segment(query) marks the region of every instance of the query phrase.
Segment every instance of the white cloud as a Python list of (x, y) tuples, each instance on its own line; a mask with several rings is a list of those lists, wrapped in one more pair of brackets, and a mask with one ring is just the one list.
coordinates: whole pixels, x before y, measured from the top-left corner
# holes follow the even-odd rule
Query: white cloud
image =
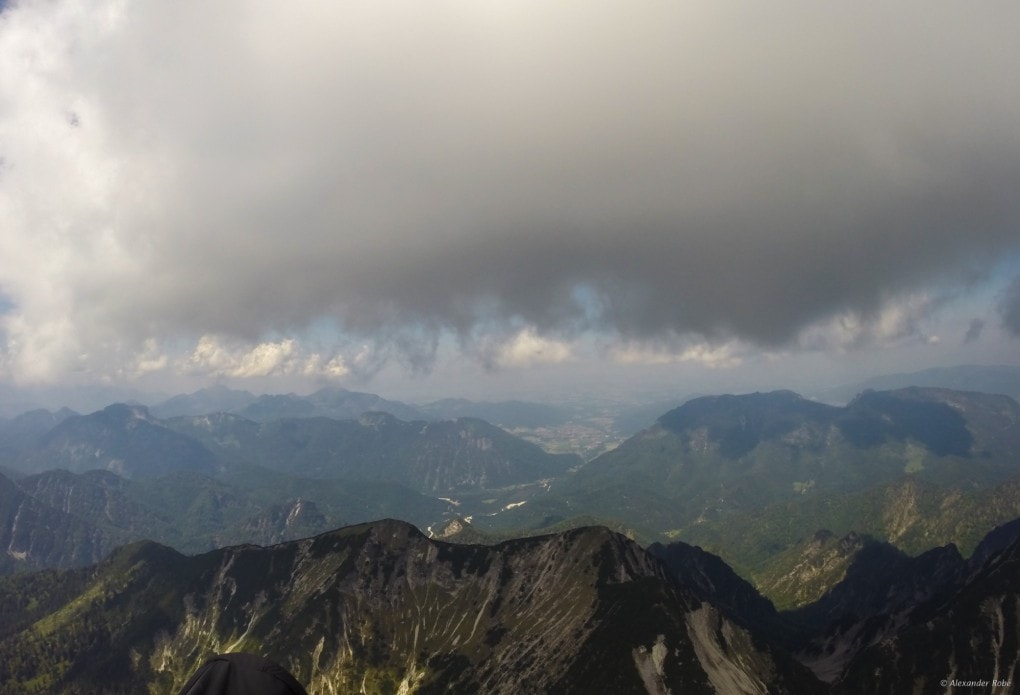
[(139, 354), (135, 362), (132, 376), (139, 376), (150, 373), (163, 371), (169, 366), (169, 358), (160, 348), (156, 340), (150, 338), (145, 341), (143, 353)]
[(338, 355), (326, 357), (318, 353), (304, 353), (295, 339), (289, 339), (273, 342), (265, 342), (250, 346), (239, 344), (226, 344), (217, 336), (205, 335), (200, 338), (191, 354), (185, 359), (180, 361), (177, 366), (183, 373), (207, 375), (219, 377), (244, 378), (299, 375), (303, 376), (335, 379), (346, 375), (348, 371), (343, 358)]
[(255, 376), (266, 376), (279, 368), (281, 360), (293, 354), (294, 340), (286, 340), (275, 343), (263, 343), (250, 348), (225, 346), (216, 336), (206, 335), (201, 337), (183, 367), (190, 372), (234, 377)]
[(889, 348), (913, 343), (935, 345), (940, 343), (941, 339), (930, 331), (933, 316), (946, 300), (923, 292), (902, 296), (885, 302), (880, 309), (870, 314), (854, 311), (846, 311), (828, 320), (819, 322), (802, 331), (798, 343), (803, 348), (811, 350), (830, 350), (845, 351), (863, 348)]
[(742, 355), (748, 348), (731, 341), (723, 344), (713, 345), (706, 343), (687, 344), (679, 347), (667, 345), (649, 344), (636, 344), (632, 343), (615, 347), (610, 350), (610, 356), (615, 362), (623, 364), (656, 365), (679, 363), (696, 363), (711, 369), (725, 369), (739, 366), (744, 362)]
[(336, 379), (349, 375), (350, 371), (345, 360), (342, 356), (337, 355), (327, 359), (317, 353), (313, 353), (305, 358), (304, 364), (301, 369), (301, 374), (306, 377)]
[(502, 368), (509, 367), (521, 367), (539, 364), (550, 364), (561, 363), (572, 359), (574, 353), (569, 343), (541, 336), (532, 328), (524, 328), (509, 338), (505, 339), (491, 337), (480, 340), (477, 347), (479, 354), (483, 355), (483, 361), (490, 366)]

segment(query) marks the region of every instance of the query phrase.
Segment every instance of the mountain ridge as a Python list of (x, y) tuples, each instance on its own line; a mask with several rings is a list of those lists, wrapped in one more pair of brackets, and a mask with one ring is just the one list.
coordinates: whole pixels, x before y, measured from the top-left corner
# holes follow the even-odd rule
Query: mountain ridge
[[(899, 391), (862, 393), (851, 405), (839, 407), (813, 402), (788, 392), (696, 398), (663, 415), (658, 423), (581, 467), (574, 475), (555, 482), (550, 495), (497, 518), (500, 527), (530, 527), (544, 519), (583, 514), (615, 519), (642, 530), (651, 538), (704, 538), (704, 531), (779, 505), (803, 504), (835, 495), (852, 495), (906, 478), (945, 488), (988, 489), (1020, 475), (1020, 405), (1008, 397), (933, 389), (907, 389)], [(806, 533), (825, 527), (817, 524)]]
[[(305, 418), (260, 423), (225, 412), (160, 420), (142, 406), (115, 405), (86, 417), (69, 414), (40, 441), (65, 460), (76, 447), (92, 465), (123, 458), (139, 476), (128, 484), (86, 472), (79, 479), (53, 473), (19, 474), (16, 485), (53, 510), (53, 529), (72, 528), (56, 511), (69, 512), (95, 532), (96, 550), (38, 554), (38, 558), (77, 558), (76, 565), (132, 537), (149, 536), (193, 552), (248, 540), (267, 543), (396, 512), (427, 530), (454, 516), (469, 518), (478, 532), (508, 537), (597, 522), (625, 531), (644, 542), (684, 540), (719, 555), (787, 608), (786, 590), (768, 579), (817, 529), (828, 529), (839, 537), (854, 530), (916, 554), (953, 541), (966, 555), (989, 529), (1020, 514), (1020, 474), (1015, 473), (1020, 447), (1020, 406), (1007, 397), (934, 389), (906, 389), (887, 393), (865, 392), (843, 409), (810, 401), (790, 392), (700, 397), (662, 415), (659, 423), (583, 467), (576, 459), (554, 457), (482, 421), (406, 422), (383, 413), (364, 413), (356, 420)], [(146, 477), (120, 451), (149, 452), (165, 438), (184, 438), (213, 457), (214, 471), (169, 470), (170, 464), (158, 464), (155, 477)], [(10, 553), (1, 571), (20, 565)], [(412, 482), (418, 492), (399, 487), (394, 480)], [(813, 597), (829, 586), (815, 579)], [(63, 435), (69, 430), (81, 433), (79, 443)], [(114, 430), (124, 441), (110, 447)], [(292, 523), (289, 511), (304, 509)]]
[(879, 375), (862, 381), (832, 387), (815, 394), (820, 400), (833, 403), (845, 403), (861, 392), (867, 390), (893, 390), (912, 386), (929, 387), (1005, 395), (1020, 401), (1020, 366), (1008, 365), (954, 365), (946, 367), (935, 367), (914, 372)]
[[(0, 640), (0, 693), (31, 680), (58, 694), (103, 683), (108, 688), (146, 687), (152, 692), (170, 692), (212, 651), (255, 649), (271, 653), (314, 692), (372, 691), (505, 693), (608, 690), (621, 693), (684, 691), (757, 692), (768, 686), (783, 692), (817, 691), (812, 676), (782, 652), (760, 644), (688, 590), (669, 581), (660, 563), (628, 540), (605, 529), (589, 528), (486, 546), (459, 546), (430, 540), (405, 522), (383, 520), (266, 548), (238, 546), (187, 558), (168, 548), (145, 542), (122, 548), (94, 568), (82, 594), (76, 583), (66, 606), (35, 620), (43, 653), (61, 652), (67, 638), (85, 646), (69, 666), (48, 671), (18, 630)], [(17, 577), (0, 586), (0, 602), (13, 603), (5, 594), (17, 586)], [(106, 645), (100, 655), (90, 645)]]
[[(243, 544), (188, 557), (150, 540), (123, 546), (92, 568), (0, 578), (0, 606), (10, 618), (0, 628), (0, 693), (129, 691), (172, 692), (210, 653), (243, 650), (265, 653), (288, 669), (314, 693), (394, 692), (419, 693), (615, 692), (818, 693), (903, 692), (921, 679), (926, 693), (943, 679), (1012, 678), (1020, 650), (1020, 624), (1010, 618), (995, 631), (995, 609), (1020, 612), (1020, 519), (995, 530), (980, 545), (988, 550), (965, 562), (951, 547), (909, 558), (872, 543), (838, 585), (806, 612), (780, 614), (715, 556), (681, 543), (647, 550), (606, 528), (590, 527), (487, 545), (460, 545), (429, 539), (404, 521), (385, 519), (265, 547)], [(824, 678), (820, 680), (788, 653), (789, 648)], [(949, 629), (957, 629), (960, 639), (945, 639)]]

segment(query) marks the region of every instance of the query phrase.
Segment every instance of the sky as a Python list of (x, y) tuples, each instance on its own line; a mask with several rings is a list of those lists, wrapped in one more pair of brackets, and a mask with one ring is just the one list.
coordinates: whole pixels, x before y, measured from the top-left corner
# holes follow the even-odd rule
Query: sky
[(1020, 41), (1020, 5), (1009, 0), (825, 3), (809, 0), (740, 3), (727, 0), (470, 0), (254, 3), (245, 1), (15, 0), (0, 4), (0, 388), (10, 392), (91, 386), (177, 393), (216, 383), (270, 392), (305, 391), (328, 384), (415, 399), (460, 395), (489, 398), (634, 391), (716, 392), (838, 384), (878, 374), (954, 364), (1020, 364)]

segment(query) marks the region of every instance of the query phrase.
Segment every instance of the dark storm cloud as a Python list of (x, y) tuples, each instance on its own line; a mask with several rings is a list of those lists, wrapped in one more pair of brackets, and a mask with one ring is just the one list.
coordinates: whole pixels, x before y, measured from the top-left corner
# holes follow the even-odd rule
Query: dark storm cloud
[[(4, 134), (52, 112), (52, 131), (19, 138), (10, 155), (23, 210), (10, 245), (26, 269), (1, 278), (28, 311), (71, 333), (77, 353), (95, 354), (115, 336), (128, 342), (218, 333), (256, 341), (269, 332), (295, 332), (324, 317), (427, 362), (442, 331), (453, 330), (469, 346), (482, 334), (530, 327), (555, 336), (591, 329), (642, 341), (687, 334), (784, 345), (806, 327), (846, 311), (873, 317), (900, 295), (960, 281), (1020, 242), (1020, 93), (1014, 86), (1020, 6), (1003, 2), (977, 5), (936, 2), (826, 4), (789, 0), (757, 9), (730, 2), (408, 3), (267, 5), (229, 2), (210, 11), (174, 6), (123, 6), (95, 1), (89, 12), (51, 18), (55, 31), (34, 36), (32, 22), (6, 28), (8, 45), (36, 42), (53, 55), (38, 68), (8, 79)], [(25, 313), (22, 344), (54, 345), (31, 332), (39, 323)], [(16, 11), (44, 23), (50, 5), (27, 3)], [(56, 295), (38, 279), (40, 266), (59, 284)], [(71, 195), (32, 197), (41, 184)], [(40, 225), (51, 231), (44, 245), (33, 241)]]
[(999, 298), (998, 307), (1002, 322), (1003, 327), (1009, 332), (1015, 336), (1020, 337), (1020, 276), (1018, 274), (1002, 293)]
[(985, 326), (985, 321), (979, 318), (972, 318), (964, 337), (964, 343), (970, 343), (976, 341), (980, 338)]

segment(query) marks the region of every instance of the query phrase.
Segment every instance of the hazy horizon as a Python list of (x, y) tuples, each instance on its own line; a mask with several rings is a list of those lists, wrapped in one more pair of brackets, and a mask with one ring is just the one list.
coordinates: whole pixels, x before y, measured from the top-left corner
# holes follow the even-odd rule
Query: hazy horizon
[[(807, 398), (837, 404), (846, 402), (847, 396), (837, 397), (844, 387), (862, 387), (869, 379), (907, 375), (929, 370), (923, 369), (905, 372), (885, 372), (847, 381), (809, 383), (775, 382), (765, 379), (755, 382), (706, 382), (699, 387), (693, 380), (657, 383), (643, 382), (636, 383), (590, 380), (559, 388), (502, 390), (486, 388), (467, 389), (463, 391), (438, 391), (401, 388), (399, 384), (378, 384), (387, 388), (371, 388), (349, 384), (326, 383), (307, 384), (287, 390), (275, 381), (231, 383), (218, 381), (185, 388), (177, 391), (146, 390), (122, 385), (49, 386), (15, 390), (5, 389), (0, 395), (0, 418), (13, 416), (39, 407), (53, 411), (66, 406), (80, 413), (89, 413), (118, 402), (137, 403), (147, 406), (156, 406), (176, 396), (189, 395), (211, 388), (221, 387), (236, 391), (249, 391), (253, 396), (290, 394), (308, 396), (324, 388), (338, 388), (370, 394), (414, 406), (423, 406), (447, 399), (464, 399), (480, 403), (489, 402), (522, 401), (564, 406), (574, 405), (595, 406), (601, 403), (615, 410), (629, 406), (641, 406), (680, 401), (704, 395), (743, 394), (761, 391), (792, 390)], [(1014, 365), (947, 365), (928, 369), (978, 366), (1020, 368)]]

